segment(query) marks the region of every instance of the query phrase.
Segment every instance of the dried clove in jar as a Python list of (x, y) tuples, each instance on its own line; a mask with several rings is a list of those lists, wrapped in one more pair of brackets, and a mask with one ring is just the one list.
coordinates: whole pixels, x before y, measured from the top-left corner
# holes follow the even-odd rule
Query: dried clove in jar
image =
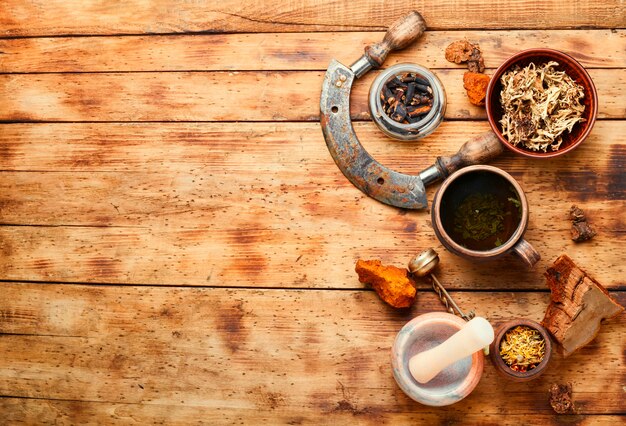
[(381, 101), (384, 112), (394, 121), (405, 124), (409, 124), (418, 122), (431, 111), (433, 104), (433, 90), (427, 79), (420, 75), (415, 73), (402, 73), (391, 78), (384, 84), (380, 94)]

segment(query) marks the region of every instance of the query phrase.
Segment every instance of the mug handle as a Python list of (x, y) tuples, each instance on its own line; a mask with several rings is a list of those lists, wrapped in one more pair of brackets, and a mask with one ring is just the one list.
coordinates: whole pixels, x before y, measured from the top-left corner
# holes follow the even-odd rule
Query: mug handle
[(512, 249), (515, 254), (530, 268), (532, 268), (541, 258), (540, 254), (533, 248), (533, 246), (523, 239), (520, 239), (515, 245)]

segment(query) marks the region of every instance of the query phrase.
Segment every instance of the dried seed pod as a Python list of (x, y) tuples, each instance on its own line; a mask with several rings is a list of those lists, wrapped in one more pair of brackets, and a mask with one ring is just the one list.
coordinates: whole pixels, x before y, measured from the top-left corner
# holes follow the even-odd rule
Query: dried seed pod
[(405, 107), (401, 102), (397, 101), (396, 101), (393, 106), (392, 108), (392, 112), (390, 116), (394, 121), (401, 122), (404, 120), (407, 115), (407, 112)]
[(406, 105), (413, 99), (415, 91), (416, 85), (415, 83), (409, 83), (404, 101), (405, 106)]
[(416, 76), (414, 80), (414, 82), (427, 86), (431, 85), (430, 84), (426, 79), (420, 76)]
[(391, 78), (385, 85), (391, 90), (393, 90), (398, 87), (401, 83), (401, 81), (396, 78)]
[(432, 90), (429, 86), (417, 83), (416, 82), (415, 89), (416, 87), (416, 92), (422, 95), (432, 95)]
[(386, 86), (384, 86), (382, 91), (382, 95), (386, 102), (389, 98), (393, 97), (393, 94), (391, 90)]
[(411, 101), (411, 105), (424, 105), (428, 104), (432, 102), (432, 99), (425, 95), (414, 95), (412, 103)]
[(426, 114), (430, 112), (433, 106), (429, 105), (424, 105), (416, 108), (412, 111), (408, 113), (409, 116), (413, 118), (421, 116)]

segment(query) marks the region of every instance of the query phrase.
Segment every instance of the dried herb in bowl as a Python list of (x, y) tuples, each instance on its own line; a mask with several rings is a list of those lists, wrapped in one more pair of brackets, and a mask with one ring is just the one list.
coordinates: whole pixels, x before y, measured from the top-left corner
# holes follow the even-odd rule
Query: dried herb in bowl
[(513, 370), (519, 372), (525, 372), (536, 368), (542, 361), (545, 355), (545, 341), (538, 330), (532, 328), (524, 325), (521, 325), (508, 330), (505, 334), (500, 344), (499, 353), (505, 363)]
[(541, 65), (531, 63), (523, 69), (517, 66), (503, 74), (501, 78), (502, 90), (500, 96), (500, 101), (503, 108), (503, 115), (500, 121), (503, 136), (514, 146), (521, 146), (532, 151), (557, 151), (562, 143), (562, 134), (566, 130), (570, 133), (576, 123), (584, 121), (582, 117), (585, 107), (582, 102), (585, 95), (583, 87), (575, 82), (566, 72), (555, 69), (560, 65), (555, 61), (550, 61)]

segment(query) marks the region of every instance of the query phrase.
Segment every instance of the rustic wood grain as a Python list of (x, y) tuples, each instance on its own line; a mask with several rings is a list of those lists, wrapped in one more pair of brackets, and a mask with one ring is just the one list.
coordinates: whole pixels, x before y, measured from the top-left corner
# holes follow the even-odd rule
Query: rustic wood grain
[[(0, 75), (0, 97), (4, 100), (0, 106), (0, 120), (13, 121), (319, 121), (319, 100), (324, 72), (254, 72), (205, 72), (62, 74), (16, 74)], [(593, 69), (589, 71), (598, 90), (600, 118), (626, 118), (626, 107), (623, 101), (623, 94), (626, 90), (626, 69)], [(471, 105), (462, 84), (463, 70), (437, 70), (447, 93), (446, 118), (465, 119), (487, 118), (484, 108)], [(352, 118), (360, 120), (369, 118), (367, 102), (368, 92), (376, 73), (371, 73), (355, 83), (352, 95)]]
[(102, 2), (73, 0), (38, 0), (25, 3), (21, 0), (4, 0), (0, 9), (0, 33), (6, 36), (27, 36), (93, 34), (131, 34), (209, 32), (267, 32), (383, 30), (412, 7), (422, 13), (430, 29), (469, 29), (528, 28), (574, 28), (578, 27), (621, 28), (625, 20), (624, 9), (619, 1), (605, 0), (601, 1), (567, 2), (548, 0), (538, 3), (533, 1), (493, 0), (480, 2), (443, 0), (435, 3), (422, 1), (412, 5), (400, 0), (393, 0), (382, 3), (375, 1), (347, 2), (332, 0), (300, 0), (292, 2), (241, 0), (225, 0), (217, 2), (209, 0), (159, 0), (151, 2), (149, 7), (139, 0), (127, 1)]
[[(0, 3), (0, 118), (0, 167), (0, 423), (17, 424), (430, 424), (618, 424), (625, 414), (624, 314), (605, 323), (596, 339), (566, 360), (556, 354), (545, 376), (528, 384), (506, 382), (487, 361), (482, 382), (469, 398), (447, 409), (424, 407), (408, 399), (393, 382), (388, 351), (399, 328), (415, 315), (443, 308), (422, 279), (417, 304), (411, 310), (394, 311), (357, 280), (353, 265), (358, 257), (373, 258), (402, 267), (414, 253), (434, 245), (442, 259), (436, 274), (463, 308), (486, 316), (495, 323), (517, 317), (541, 320), (550, 299), (542, 273), (563, 252), (610, 289), (619, 302), (626, 305), (624, 254), (626, 244), (625, 191), (626, 144), (624, 94), (626, 87), (626, 13), (621, 1), (547, 2), (516, 1), (366, 2), (307, 0), (284, 2), (185, 0), (125, 1), (5, 0)], [(392, 54), (386, 65), (414, 61), (434, 69), (446, 86), (449, 103), (445, 122), (431, 138), (412, 144), (385, 139), (368, 119), (366, 98), (374, 73), (357, 83), (351, 103), (357, 134), (376, 159), (402, 172), (417, 173), (440, 155), (453, 153), (465, 140), (488, 129), (484, 111), (467, 103), (461, 81), (463, 66), (446, 63), (442, 52), (451, 41), (466, 37), (481, 44), (489, 72), (512, 54), (529, 47), (550, 47), (570, 53), (588, 68), (599, 90), (600, 118), (587, 142), (565, 157), (539, 162), (507, 154), (492, 163), (510, 172), (525, 187), (531, 208), (527, 238), (544, 257), (531, 272), (511, 257), (487, 264), (473, 264), (446, 253), (433, 234), (429, 212), (403, 211), (376, 203), (355, 189), (336, 168), (325, 146), (318, 121), (321, 79), (331, 57), (349, 65), (362, 54), (364, 45), (380, 40), (386, 27), (411, 7), (422, 12), (431, 30), (408, 50)], [(583, 208), (600, 234), (592, 241), (575, 245), (570, 239), (567, 213), (572, 202)], [(577, 413), (556, 417), (547, 402), (550, 384), (572, 382)]]
[[(390, 370), (389, 351), (398, 330), (415, 315), (443, 308), (432, 292), (420, 292), (416, 307), (400, 312), (382, 304), (374, 292), (197, 289), (2, 283), (5, 296), (0, 303), (0, 351), (7, 356), (0, 358), (0, 394), (11, 397), (69, 400), (111, 404), (144, 404), (139, 416), (161, 416), (166, 406), (181, 407), (171, 412), (172, 420), (187, 407), (213, 411), (214, 419), (219, 414), (249, 423), (258, 416), (270, 421), (336, 422), (353, 418), (357, 421), (396, 421), (443, 415), (450, 423), (463, 419), (467, 415), (552, 415), (547, 390), (552, 382), (572, 382), (579, 413), (616, 414), (624, 412), (623, 372), (618, 374), (622, 356), (620, 331), (626, 319), (624, 314), (604, 324), (601, 333), (593, 342), (566, 360), (555, 354), (547, 373), (531, 383), (504, 382), (487, 361), (481, 382), (472, 394), (449, 410), (421, 406), (404, 395), (395, 384)], [(474, 308), (495, 324), (512, 317), (541, 318), (548, 300), (548, 293), (454, 293), (461, 306)], [(121, 420), (132, 414), (134, 405), (109, 411), (113, 419)], [(80, 409), (70, 406), (65, 415), (80, 414)], [(626, 302), (625, 293), (614, 294), (622, 304)]]
[[(365, 46), (382, 40), (384, 32), (336, 32), (330, 33), (219, 34), (152, 36), (53, 37), (11, 39), (0, 39), (0, 72), (11, 73), (48, 72), (178, 71), (307, 70), (325, 70), (332, 58), (349, 65), (361, 55)], [(507, 31), (428, 31), (415, 43), (403, 50), (389, 55), (384, 67), (403, 62), (416, 62), (431, 68), (465, 67), (449, 63), (444, 57), (444, 50), (451, 41), (466, 38), (480, 45), (488, 67), (495, 68), (515, 52), (533, 47), (546, 47), (560, 50), (573, 56), (588, 68), (622, 68), (626, 66), (626, 55), (623, 54), (626, 34), (625, 30), (511, 30)]]
[[(349, 409), (328, 414), (318, 415), (303, 415), (300, 408), (273, 410), (268, 411), (256, 410), (254, 416), (243, 410), (225, 412), (214, 408), (179, 404), (175, 405), (138, 404), (31, 399), (0, 397), (0, 411), (5, 413), (6, 422), (32, 424), (40, 423), (66, 425), (79, 424), (98, 424), (104, 421), (111, 422), (149, 424), (186, 425), (200, 423), (215, 425), (227, 425), (253, 423), (257, 425), (295, 424), (306, 425), (335, 425), (339, 424), (362, 425), (370, 425), (379, 420), (381, 416), (372, 417), (356, 408), (356, 415)], [(565, 415), (557, 416), (546, 414), (509, 414), (505, 417), (495, 414), (482, 414), (464, 413), (461, 420), (455, 413), (387, 413), (382, 414), (383, 420), (395, 423), (426, 424), (430, 425), (449, 424), (453, 422), (499, 426), (517, 426), (521, 424), (536, 424), (553, 426), (571, 423), (580, 426), (602, 425), (614, 426), (624, 420), (622, 415)]]
[[(352, 267), (359, 257), (376, 258), (401, 265), (420, 250), (433, 245), (442, 253), (443, 273), (453, 288), (544, 288), (543, 270), (561, 253), (567, 252), (610, 288), (623, 287), (624, 181), (621, 174), (626, 141), (617, 121), (599, 122), (591, 137), (575, 151), (564, 157), (540, 162), (508, 155), (492, 163), (512, 173), (526, 190), (532, 212), (527, 237), (544, 256), (537, 268), (529, 273), (513, 258), (479, 266), (447, 254), (435, 240), (427, 211), (405, 212), (373, 201), (352, 186), (335, 167), (316, 123), (266, 124), (68, 124), (5, 124), (0, 133), (2, 190), (0, 220), (8, 225), (0, 229), (0, 248), (5, 255), (0, 261), (0, 274), (4, 279), (162, 284), (354, 288), (360, 287)], [(446, 123), (427, 142), (395, 143), (383, 138), (371, 122), (355, 126), (372, 153), (390, 167), (414, 173), (428, 166), (438, 154), (454, 152), (465, 140), (488, 129), (485, 122)], [(569, 237), (568, 209), (573, 202), (583, 207), (601, 234), (585, 244), (574, 244)], [(431, 200), (436, 186), (429, 189), (427, 197)]]
[(164, 285), (177, 284), (196, 286), (310, 288), (361, 288), (354, 270), (357, 258), (376, 259), (402, 267), (414, 255), (428, 247), (434, 247), (440, 254), (442, 266), (438, 276), (451, 288), (470, 290), (527, 290), (546, 289), (542, 273), (560, 253), (568, 253), (609, 288), (624, 288), (623, 241), (607, 239), (584, 248), (562, 240), (564, 231), (536, 228), (533, 221), (526, 237), (544, 257), (533, 270), (526, 271), (520, 261), (511, 256), (484, 264), (469, 263), (446, 252), (436, 239), (425, 214), (420, 218), (394, 219), (394, 223), (404, 221), (405, 226), (385, 225), (385, 229), (346, 231), (347, 219), (315, 219), (300, 226), (259, 229), (257, 223), (241, 227), (236, 217), (229, 216), (235, 224), (223, 229), (191, 229), (54, 226), (4, 226), (0, 228), (0, 251), (4, 256), (0, 268), (3, 279), (10, 280)]

